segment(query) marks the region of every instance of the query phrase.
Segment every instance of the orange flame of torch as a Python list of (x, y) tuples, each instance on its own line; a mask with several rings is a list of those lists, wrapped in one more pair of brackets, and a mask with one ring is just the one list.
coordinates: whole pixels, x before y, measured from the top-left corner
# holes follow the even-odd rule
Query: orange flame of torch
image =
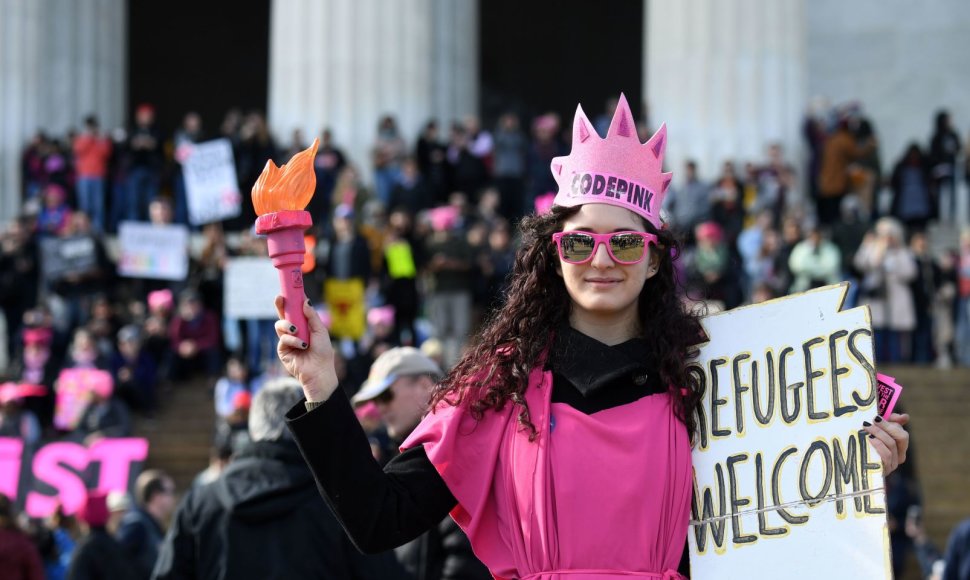
[(311, 199), (315, 189), (316, 178), (313, 166), (320, 140), (316, 138), (310, 147), (296, 154), (283, 167), (277, 167), (272, 160), (268, 160), (265, 167), (252, 189), (252, 201), (256, 213), (261, 216), (269, 213), (288, 210), (302, 211)]

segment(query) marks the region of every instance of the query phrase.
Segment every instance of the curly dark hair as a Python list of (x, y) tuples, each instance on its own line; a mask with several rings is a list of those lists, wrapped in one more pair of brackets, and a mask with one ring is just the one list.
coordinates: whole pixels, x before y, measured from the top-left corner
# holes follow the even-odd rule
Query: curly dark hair
[[(560, 258), (551, 234), (562, 230), (564, 222), (578, 211), (578, 207), (568, 208), (554, 206), (548, 214), (526, 216), (520, 223), (522, 242), (517, 252), (506, 295), (506, 304), (492, 314), (465, 354), (433, 391), (431, 403), (432, 408), (442, 402), (457, 406), (471, 393), (469, 404), (473, 417), (480, 419), (487, 410), (501, 410), (509, 402), (521, 407), (518, 417), (519, 424), (530, 431), (530, 439), (535, 439), (537, 432), (531, 421), (525, 395), (530, 371), (550, 344), (553, 329), (568, 320), (571, 303), (563, 278), (556, 273)], [(661, 256), (658, 272), (644, 286), (639, 297), (639, 313), (641, 328), (651, 330), (645, 358), (659, 362), (661, 381), (670, 387), (676, 415), (687, 427), (692, 440), (696, 430), (696, 412), (701, 396), (697, 376), (687, 370), (694, 355), (692, 347), (703, 340), (704, 334), (696, 313), (688, 310), (680, 298), (673, 262), (679, 255), (680, 243), (668, 228), (658, 230), (644, 220), (644, 230), (657, 235)]]

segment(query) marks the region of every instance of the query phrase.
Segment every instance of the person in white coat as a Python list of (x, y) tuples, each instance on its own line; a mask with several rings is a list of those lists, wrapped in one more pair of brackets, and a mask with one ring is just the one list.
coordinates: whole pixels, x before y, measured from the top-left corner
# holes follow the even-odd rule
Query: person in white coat
[(901, 224), (893, 218), (882, 218), (876, 224), (874, 232), (867, 234), (854, 258), (854, 264), (863, 275), (860, 302), (870, 306), (875, 339), (876, 359), (881, 363), (902, 361), (904, 355), (902, 348), (904, 336), (916, 327), (916, 315), (910, 283), (917, 275), (916, 261), (903, 240), (904, 233)]

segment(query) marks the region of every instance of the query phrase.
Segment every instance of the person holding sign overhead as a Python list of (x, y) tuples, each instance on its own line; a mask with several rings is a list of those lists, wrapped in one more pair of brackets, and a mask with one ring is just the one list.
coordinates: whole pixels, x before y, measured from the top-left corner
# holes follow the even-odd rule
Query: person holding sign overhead
[[(380, 551), (408, 542), (450, 513), (467, 534), (476, 554), (496, 577), (535, 580), (589, 580), (631, 576), (669, 580), (680, 578), (692, 496), (691, 447), (698, 430), (696, 412), (701, 395), (697, 378), (688, 372), (692, 347), (705, 339), (696, 313), (686, 310), (677, 293), (673, 262), (679, 254), (679, 243), (660, 218), (660, 208), (672, 176), (662, 171), (667, 129), (663, 126), (645, 143), (640, 143), (630, 108), (622, 95), (605, 139), (600, 137), (580, 108), (575, 116), (571, 154), (553, 159), (550, 168), (559, 188), (551, 212), (526, 217), (520, 225), (523, 242), (516, 256), (506, 302), (432, 394), (431, 411), (402, 445), (402, 453), (385, 466), (359, 460), (371, 451), (342, 390), (338, 388), (330, 339), (308, 302), (303, 307), (312, 331), (308, 345), (296, 337), (290, 320), (277, 321), (278, 354), (286, 369), (302, 383), (306, 400), (289, 411), (288, 423), (328, 502), (357, 546), (364, 551)], [(907, 418), (895, 415), (866, 428), (887, 472), (905, 459), (909, 436), (901, 429)], [(277, 297), (277, 309), (283, 318), (283, 299)]]

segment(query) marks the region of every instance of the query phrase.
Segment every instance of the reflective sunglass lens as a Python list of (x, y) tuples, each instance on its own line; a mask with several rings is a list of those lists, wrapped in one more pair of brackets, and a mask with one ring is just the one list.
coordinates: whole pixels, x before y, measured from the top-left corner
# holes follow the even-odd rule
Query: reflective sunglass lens
[(614, 256), (618, 261), (627, 262), (635, 262), (641, 259), (644, 255), (645, 241), (643, 237), (635, 234), (615, 234), (610, 239), (610, 248)]
[(562, 256), (564, 260), (571, 262), (581, 262), (589, 258), (593, 253), (595, 242), (592, 237), (580, 234), (572, 234), (561, 237)]

